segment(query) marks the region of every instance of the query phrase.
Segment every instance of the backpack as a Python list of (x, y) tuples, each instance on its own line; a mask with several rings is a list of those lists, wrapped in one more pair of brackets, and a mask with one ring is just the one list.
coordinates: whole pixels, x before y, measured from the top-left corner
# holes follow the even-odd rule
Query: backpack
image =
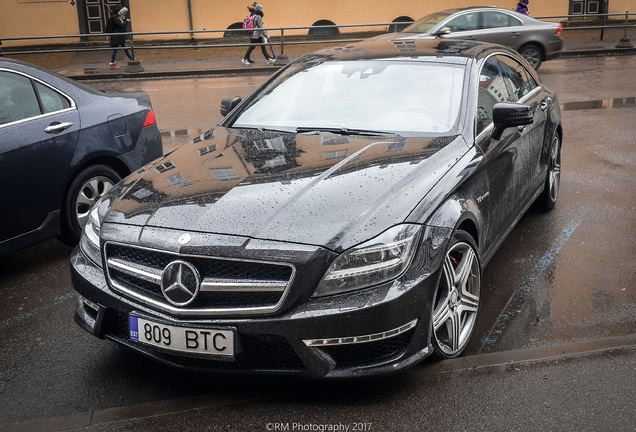
[(254, 31), (255, 30), (249, 30), (250, 29), (254, 29), (255, 27), (255, 15), (251, 15), (250, 17), (246, 18), (245, 19), (243, 23), (243, 29), (248, 29), (248, 33), (248, 34), (252, 35)]

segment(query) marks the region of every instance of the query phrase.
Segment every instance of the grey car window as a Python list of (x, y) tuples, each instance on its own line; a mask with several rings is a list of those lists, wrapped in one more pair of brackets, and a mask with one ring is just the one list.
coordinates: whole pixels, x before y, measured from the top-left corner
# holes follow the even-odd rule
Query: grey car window
[(534, 79), (526, 70), (522, 65), (512, 58), (505, 56), (499, 56), (498, 58), (502, 72), (511, 93), (511, 102), (517, 102), (534, 89), (538, 85)]
[(517, 19), (507, 14), (500, 12), (494, 12), (482, 12), (482, 28), (486, 29), (519, 26), (523, 24)]
[(508, 101), (509, 97), (505, 83), (497, 62), (494, 57), (490, 57), (484, 64), (480, 73), (476, 119), (476, 136), (492, 124), (493, 120), (492, 110), (496, 103)]
[(70, 107), (70, 102), (63, 96), (58, 93), (54, 90), (46, 86), (36, 82), (36, 86), (41, 102), (44, 113), (49, 113), (65, 109)]
[(41, 114), (38, 101), (30, 80), (26, 77), (16, 74), (8, 72), (0, 71), (0, 124), (8, 123), (39, 115)]
[(407, 27), (402, 31), (405, 33), (425, 33), (431, 30), (441, 22), (448, 18), (449, 15), (446, 13), (434, 13), (423, 18), (414, 23)]
[(478, 13), (467, 13), (456, 17), (450, 20), (445, 26), (450, 28), (452, 32), (478, 30)]

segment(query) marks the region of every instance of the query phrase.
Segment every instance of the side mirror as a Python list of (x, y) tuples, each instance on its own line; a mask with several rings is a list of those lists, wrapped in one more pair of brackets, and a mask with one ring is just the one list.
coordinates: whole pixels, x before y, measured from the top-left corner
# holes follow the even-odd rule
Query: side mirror
[(528, 125), (533, 123), (534, 115), (530, 106), (522, 104), (508, 103), (497, 103), (493, 108), (493, 116), (494, 130), (492, 136), (493, 140), (499, 140), (502, 134), (505, 129), (511, 127)]
[(241, 98), (237, 96), (231, 99), (228, 99), (222, 100), (220, 110), (221, 115), (225, 117), (228, 113), (232, 111), (241, 101)]
[(446, 35), (453, 33), (452, 32), (451, 28), (447, 26), (444, 26), (433, 34), (434, 36), (439, 37)]

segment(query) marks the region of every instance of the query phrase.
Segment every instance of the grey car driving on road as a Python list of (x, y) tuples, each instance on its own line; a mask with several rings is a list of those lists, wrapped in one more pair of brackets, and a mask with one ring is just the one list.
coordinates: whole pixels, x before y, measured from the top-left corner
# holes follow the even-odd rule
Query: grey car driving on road
[(449, 9), (428, 15), (407, 27), (401, 32), (405, 34), (416, 34), (420, 36), (472, 40), (501, 44), (509, 47), (517, 51), (536, 69), (545, 61), (558, 57), (562, 49), (563, 41), (561, 37), (562, 29), (562, 23), (546, 22), (509, 10), (493, 7), (466, 7), (468, 8)]

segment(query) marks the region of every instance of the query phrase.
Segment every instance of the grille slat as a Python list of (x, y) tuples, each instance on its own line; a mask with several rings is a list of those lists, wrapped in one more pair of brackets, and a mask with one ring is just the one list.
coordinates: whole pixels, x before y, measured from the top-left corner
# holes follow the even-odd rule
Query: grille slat
[[(107, 269), (109, 283), (113, 289), (157, 308), (179, 315), (206, 315), (240, 313), (269, 313), (278, 309), (284, 299), (294, 274), (294, 268), (291, 264), (229, 259), (214, 257), (175, 254), (157, 250), (109, 242), (105, 246)], [(200, 274), (201, 280), (200, 290), (195, 300), (185, 307), (175, 307), (166, 300), (161, 290), (161, 279), (164, 268), (175, 260), (185, 261), (194, 266)]]

